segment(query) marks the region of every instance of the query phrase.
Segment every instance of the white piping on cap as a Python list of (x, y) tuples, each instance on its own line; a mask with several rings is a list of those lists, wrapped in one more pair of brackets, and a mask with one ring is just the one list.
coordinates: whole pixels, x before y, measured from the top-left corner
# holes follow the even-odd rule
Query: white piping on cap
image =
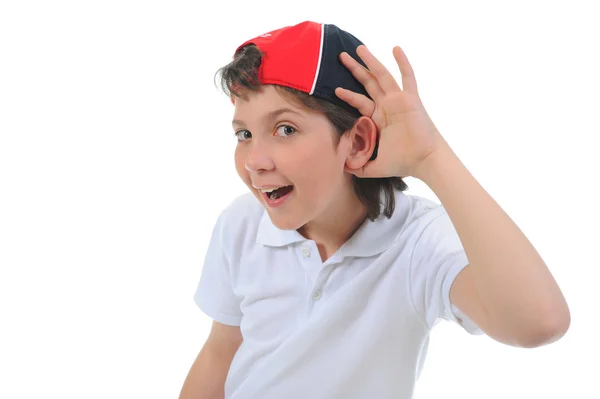
[(320, 71), (321, 64), (323, 53), (323, 49), (324, 35), (325, 25), (321, 23), (321, 36), (320, 40), (319, 57), (316, 72), (315, 74), (313, 83), (312, 88), (309, 94), (312, 95), (314, 92), (317, 81)]

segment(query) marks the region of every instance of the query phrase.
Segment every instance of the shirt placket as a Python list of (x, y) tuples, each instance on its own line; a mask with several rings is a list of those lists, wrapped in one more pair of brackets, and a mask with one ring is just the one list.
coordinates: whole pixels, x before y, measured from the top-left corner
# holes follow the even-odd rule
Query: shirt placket
[(299, 253), (303, 268), (307, 274), (307, 283), (305, 293), (305, 317), (309, 317), (314, 310), (319, 307), (326, 295), (325, 287), (330, 274), (331, 274), (333, 266), (329, 261), (324, 263), (321, 260), (318, 250), (314, 241), (306, 241), (299, 246)]

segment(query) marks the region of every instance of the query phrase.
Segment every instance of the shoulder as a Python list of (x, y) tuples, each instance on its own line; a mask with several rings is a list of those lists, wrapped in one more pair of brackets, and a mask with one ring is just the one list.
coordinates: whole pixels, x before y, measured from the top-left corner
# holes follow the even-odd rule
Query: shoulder
[(437, 247), (445, 245), (446, 241), (451, 240), (454, 247), (456, 233), (453, 224), (444, 206), (435, 200), (415, 195), (406, 195), (405, 202), (405, 213), (402, 230), (403, 243), (416, 250), (423, 251), (427, 253)]
[(221, 213), (221, 217), (230, 219), (233, 218), (238, 218), (251, 219), (256, 218), (260, 219), (264, 213), (264, 208), (252, 193), (248, 192), (237, 196), (227, 204)]
[(455, 254), (462, 251), (462, 244), (454, 226), (446, 210), (443, 205), (430, 199), (418, 196), (410, 196), (410, 210), (406, 223), (408, 227), (406, 232), (410, 237), (409, 241), (411, 242), (414, 250), (413, 255), (417, 257), (423, 256), (431, 260), (435, 258), (434, 254), (444, 255)]
[(407, 210), (405, 223), (406, 227), (411, 227), (413, 234), (422, 231), (435, 220), (447, 214), (445, 208), (439, 203), (425, 197), (414, 195), (406, 195), (406, 206)]
[(258, 229), (265, 212), (264, 208), (252, 193), (246, 193), (236, 197), (227, 204), (218, 217), (216, 226), (222, 239), (223, 243), (230, 242), (228, 243), (236, 242), (239, 246), (242, 242), (255, 241)]

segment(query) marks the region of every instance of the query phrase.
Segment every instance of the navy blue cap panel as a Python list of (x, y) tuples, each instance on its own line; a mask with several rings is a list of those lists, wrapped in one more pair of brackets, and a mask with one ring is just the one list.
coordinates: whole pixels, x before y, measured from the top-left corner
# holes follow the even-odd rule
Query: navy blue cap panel
[[(356, 52), (357, 47), (363, 43), (353, 35), (340, 29), (336, 26), (331, 24), (324, 24), (324, 31), (322, 55), (317, 81), (314, 90), (313, 95), (329, 101), (349, 111), (358, 117), (362, 115), (358, 110), (336, 96), (334, 91), (338, 86), (366, 96), (372, 99), (364, 87), (340, 61), (339, 56), (342, 52), (346, 52), (366, 68), (365, 64), (358, 56)], [(374, 160), (377, 156), (379, 144), (379, 139), (377, 139), (376, 145), (370, 160)]]
[(363, 43), (351, 34), (340, 29), (336, 26), (331, 24), (324, 24), (324, 31), (322, 56), (319, 73), (313, 95), (326, 99), (342, 107), (359, 116), (361, 115), (359, 111), (338, 98), (335, 94), (335, 88), (340, 87), (359, 93), (363, 94), (370, 98), (363, 85), (357, 81), (348, 69), (339, 61), (339, 56), (342, 52), (346, 52), (360, 63), (361, 65), (366, 66), (356, 53), (356, 48)]

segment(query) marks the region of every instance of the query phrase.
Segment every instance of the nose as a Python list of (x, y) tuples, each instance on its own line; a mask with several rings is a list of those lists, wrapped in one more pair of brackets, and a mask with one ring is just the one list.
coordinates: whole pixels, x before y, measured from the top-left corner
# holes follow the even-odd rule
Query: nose
[(264, 144), (259, 142), (259, 140), (253, 140), (251, 144), (248, 152), (246, 157), (245, 166), (246, 170), (250, 172), (255, 172), (274, 170), (274, 164), (269, 151)]

